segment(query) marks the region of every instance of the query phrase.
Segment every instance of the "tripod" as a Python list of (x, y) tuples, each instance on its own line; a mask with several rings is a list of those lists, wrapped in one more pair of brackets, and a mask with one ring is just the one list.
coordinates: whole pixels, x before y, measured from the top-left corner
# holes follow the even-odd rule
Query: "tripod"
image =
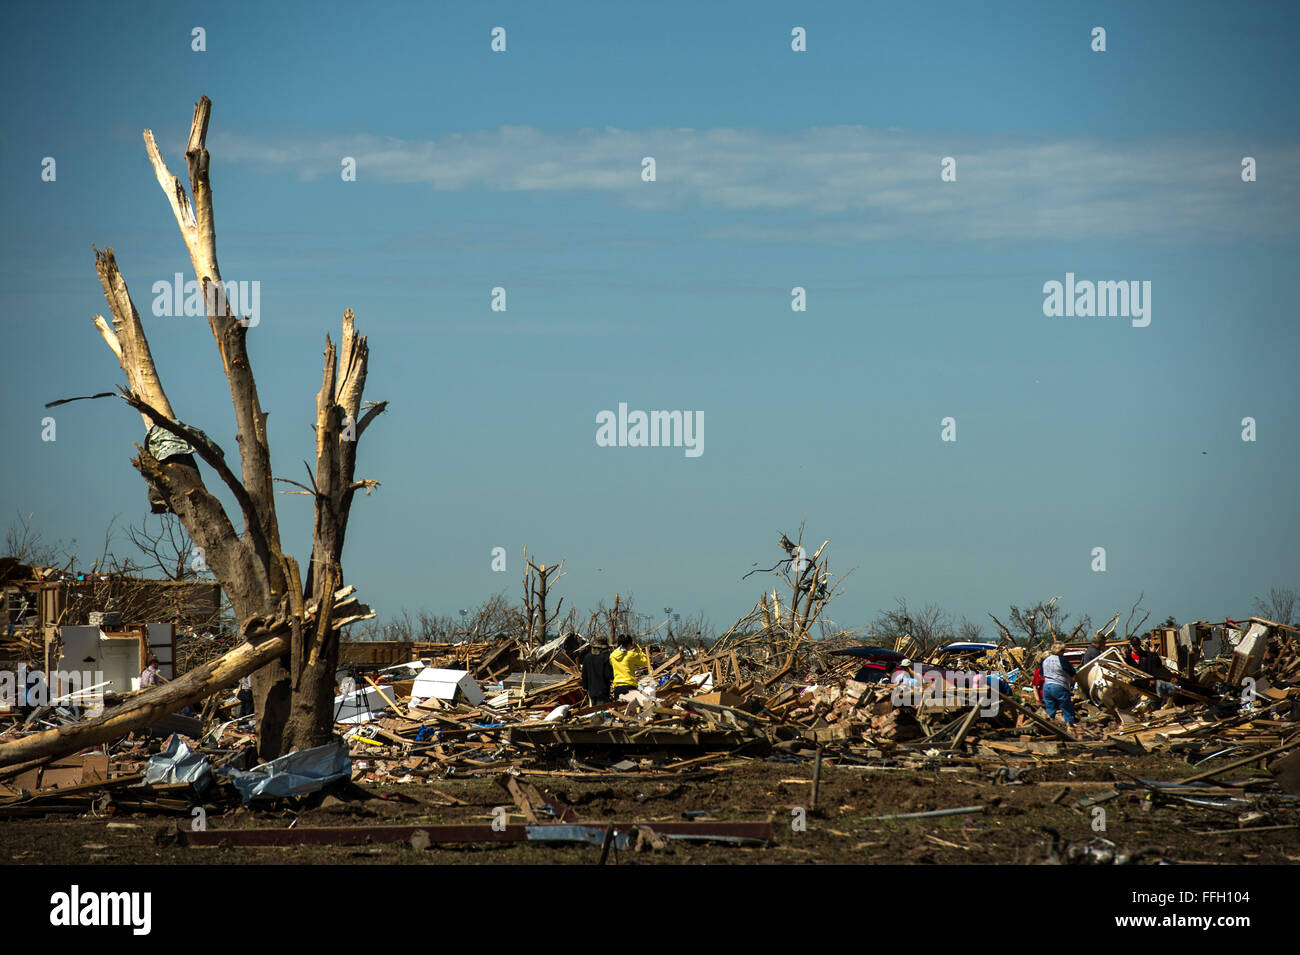
[(358, 678), (358, 671), (356, 666), (352, 666), (349, 670), (349, 676), (352, 682), (353, 688), (350, 692), (341, 694), (339, 701), (336, 707), (334, 719), (336, 723), (347, 704), (350, 696), (355, 702), (360, 700), (356, 707), (358, 711), (355, 715), (360, 715), (361, 705), (365, 707), (366, 722), (372, 721), (376, 714), (370, 707), (368, 693), (361, 688)]

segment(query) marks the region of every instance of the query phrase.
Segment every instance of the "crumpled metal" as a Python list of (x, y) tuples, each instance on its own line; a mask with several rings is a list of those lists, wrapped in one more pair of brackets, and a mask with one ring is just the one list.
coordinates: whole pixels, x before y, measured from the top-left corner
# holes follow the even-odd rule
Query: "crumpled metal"
[(246, 771), (230, 768), (218, 768), (217, 773), (223, 780), (232, 784), (240, 792), (244, 806), (256, 798), (273, 798), (301, 795), (317, 791), (332, 782), (351, 777), (351, 757), (347, 746), (339, 739), (318, 747), (292, 752)]
[(172, 736), (164, 750), (150, 758), (143, 771), (143, 784), (189, 783), (201, 794), (212, 782), (211, 765), (205, 756), (190, 749), (180, 737)]

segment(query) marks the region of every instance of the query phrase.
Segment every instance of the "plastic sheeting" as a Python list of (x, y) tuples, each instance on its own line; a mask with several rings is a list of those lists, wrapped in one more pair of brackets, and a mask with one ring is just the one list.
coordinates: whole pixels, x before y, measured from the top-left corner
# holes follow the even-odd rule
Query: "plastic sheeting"
[[(181, 455), (194, 454), (195, 450), (190, 443), (155, 424), (146, 432), (146, 448), (157, 460), (162, 461)], [(224, 451), (204, 432), (196, 427), (191, 429), (210, 442), (220, 455), (224, 458)], [(172, 423), (181, 424), (175, 421)]]
[(192, 784), (195, 790), (201, 793), (211, 784), (212, 778), (211, 766), (207, 758), (201, 754), (193, 751), (177, 736), (172, 736), (164, 750), (150, 758), (144, 769), (144, 784), (155, 784), (184, 782)]
[[(319, 747), (293, 752), (247, 771), (229, 767), (217, 767), (214, 774), (223, 781), (231, 783), (240, 792), (244, 806), (256, 798), (273, 798), (301, 795), (317, 791), (333, 781), (351, 777), (351, 760), (347, 746), (342, 741), (336, 740)], [(214, 771), (206, 756), (191, 750), (179, 737), (173, 736), (164, 751), (152, 757), (145, 766), (143, 783), (148, 784), (185, 782), (192, 784), (200, 794), (212, 783)]]
[(219, 770), (220, 776), (238, 789), (245, 805), (255, 798), (272, 798), (299, 795), (317, 791), (329, 783), (351, 777), (351, 759), (347, 746), (339, 739), (318, 747), (292, 752), (247, 771), (232, 769)]

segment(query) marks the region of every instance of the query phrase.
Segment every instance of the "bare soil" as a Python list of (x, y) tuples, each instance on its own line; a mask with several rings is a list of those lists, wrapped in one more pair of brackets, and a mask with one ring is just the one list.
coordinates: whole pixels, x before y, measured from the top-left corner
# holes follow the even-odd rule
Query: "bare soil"
[[(1105, 839), (1140, 862), (1283, 864), (1300, 862), (1300, 828), (1239, 832), (1238, 813), (1149, 798), (1145, 791), (1127, 791), (1103, 804), (1105, 830), (1094, 831), (1094, 812), (1073, 806), (1078, 800), (1106, 792), (1120, 776), (1100, 761), (1050, 761), (1022, 770), (1014, 781), (958, 770), (824, 767), (817, 810), (810, 806), (812, 764), (806, 761), (736, 760), (725, 769), (688, 777), (584, 779), (580, 776), (540, 775), (523, 777), (576, 810), (580, 822), (683, 820), (685, 811), (706, 811), (713, 820), (773, 822), (774, 842), (765, 848), (674, 842), (666, 849), (610, 854), (610, 864), (810, 864), (814, 863), (1035, 864), (1068, 858), (1068, 848)], [(590, 864), (599, 860), (599, 846), (526, 843), (436, 844), (417, 850), (406, 843), (363, 846), (232, 847), (198, 848), (177, 845), (176, 827), (191, 825), (190, 815), (123, 813), (105, 817), (65, 815), (0, 820), (0, 861), (22, 864), (364, 864)], [(490, 822), (493, 808), (513, 803), (490, 776), (441, 779), (432, 784), (369, 785), (270, 809), (207, 807), (208, 828), (341, 827)], [(1124, 763), (1123, 771), (1135, 777), (1172, 780), (1188, 773), (1187, 763), (1168, 756), (1150, 755)], [(1263, 795), (1256, 802), (1271, 818), (1251, 825), (1295, 825), (1300, 813)], [(921, 819), (881, 820), (870, 817), (978, 805), (983, 809), (961, 815)], [(798, 809), (805, 810), (806, 830), (797, 831)], [(453, 806), (436, 790), (469, 804)]]

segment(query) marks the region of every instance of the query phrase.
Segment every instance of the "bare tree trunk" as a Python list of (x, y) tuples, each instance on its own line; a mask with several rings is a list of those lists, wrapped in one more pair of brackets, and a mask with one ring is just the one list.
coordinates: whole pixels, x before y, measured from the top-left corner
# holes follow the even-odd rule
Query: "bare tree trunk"
[(538, 565), (528, 558), (526, 547), (524, 553), (525, 570), (524, 579), (524, 610), (526, 638), (536, 642), (545, 642), (551, 625), (559, 616), (563, 598), (557, 604), (554, 611), (548, 611), (548, 598), (551, 588), (560, 577), (564, 576), (562, 559), (559, 565)]
[[(354, 480), (357, 440), (387, 402), (376, 403), (359, 419), (368, 360), (366, 338), (355, 333), (351, 309), (343, 315), (343, 365), (340, 371), (335, 347), (327, 335), (324, 379), (316, 407), (317, 464), (311, 487), (291, 482), (313, 497), (315, 508), (312, 559), (304, 585), (295, 562), (281, 551), (266, 425), (247, 349), (248, 324), (232, 313), (220, 283), (206, 137), (212, 103), (205, 95), (195, 106), (186, 152), (191, 195), (168, 170), (150, 130), (143, 132), (146, 149), (175, 216), (205, 298), (207, 316), (230, 389), (237, 430), (241, 474), (235, 476), (221, 450), (201, 432), (177, 420), (163, 388), (138, 314), (111, 249), (96, 253), (97, 269), (112, 316), (112, 325), (97, 315), (94, 323), (118, 359), (129, 384), (123, 395), (151, 431), (133, 463), (153, 490), (180, 519), (224, 588), (242, 633), (250, 640), (255, 621), (281, 620), (274, 640), (242, 645), (198, 671), (177, 690), (178, 681), (142, 694), (131, 708), (94, 727), (94, 733), (121, 734), (221, 688), (219, 680), (257, 670), (254, 685), (262, 759), (326, 741), (332, 732), (332, 695), (340, 625), (373, 615), (356, 613), (359, 605), (333, 606), (343, 579), (340, 559), (354, 491), (373, 488), (378, 482)], [(244, 529), (238, 533), (218, 499), (206, 488), (196, 457), (216, 473), (239, 504)], [(163, 453), (151, 438), (162, 431), (189, 443), (194, 453)], [(18, 761), (16, 743), (0, 746), (0, 766)], [(59, 747), (62, 740), (87, 738), (70, 732), (38, 745)]]
[(303, 633), (295, 646), (290, 665), (293, 706), (288, 727), (289, 748), (307, 748), (327, 742), (333, 731), (332, 705), (339, 648), (339, 633), (331, 618), (332, 595), (343, 583), (341, 555), (353, 495), (361, 488), (369, 492), (378, 482), (354, 480), (356, 443), (373, 418), (384, 410), (386, 403), (377, 404), (361, 416), (362, 395), (368, 366), (368, 345), (365, 337), (355, 334), (353, 311), (344, 312), (340, 355), (327, 335), (322, 385), (317, 397), (315, 432), (317, 451), (313, 493), (315, 504), (312, 558), (305, 589), (322, 608), (314, 629)]

